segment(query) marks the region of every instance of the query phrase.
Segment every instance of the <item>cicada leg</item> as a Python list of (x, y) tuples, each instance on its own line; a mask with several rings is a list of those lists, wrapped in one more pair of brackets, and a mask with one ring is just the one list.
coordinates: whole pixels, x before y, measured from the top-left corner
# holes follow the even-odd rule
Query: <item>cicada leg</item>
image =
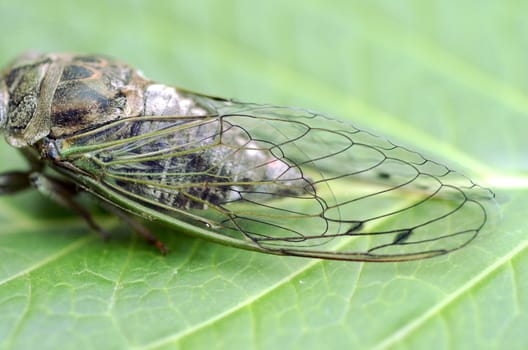
[[(96, 223), (89, 211), (76, 202), (74, 198), (78, 191), (76, 187), (71, 183), (37, 172), (30, 172), (11, 172), (0, 174), (0, 195), (15, 193), (33, 187), (37, 189), (40, 193), (58, 203), (71, 209), (83, 218), (90, 228), (99, 233), (105, 241), (111, 236), (108, 232)], [(140, 235), (149, 243), (157, 247), (163, 255), (168, 254), (168, 248), (153, 234), (149, 230), (120, 209), (110, 205), (105, 205), (105, 209), (121, 219)]]
[(21, 148), (20, 151), (28, 163), (31, 170), (25, 171), (14, 171), (2, 173), (0, 175), (0, 195), (13, 194), (27, 189), (32, 186), (30, 179), (31, 173), (41, 171), (43, 168), (43, 164), (34, 153), (30, 148)]
[[(91, 214), (74, 199), (75, 195), (79, 192), (75, 185), (69, 182), (41, 173), (42, 165), (30, 152), (22, 152), (30, 165), (31, 170), (27, 171), (18, 171), (8, 172), (0, 174), (0, 195), (13, 194), (31, 188), (35, 188), (43, 195), (62, 205), (71, 209), (83, 218), (90, 228), (99, 233), (105, 241), (111, 236), (108, 232), (96, 223)], [(153, 234), (146, 228), (123, 211), (111, 205), (105, 205), (105, 209), (117, 216), (145, 239), (148, 243), (157, 247), (163, 255), (167, 254), (168, 250), (166, 246)]]
[(26, 171), (14, 171), (2, 173), (0, 175), (0, 195), (9, 194), (13, 194), (27, 189), (33, 187), (30, 178), (32, 173), (42, 171), (44, 164), (40, 161), (31, 148), (23, 148), (19, 150), (28, 163), (30, 170)]
[(0, 195), (16, 193), (29, 188), (31, 184), (29, 180), (29, 172), (13, 171), (15, 172), (8, 172), (0, 174)]
[(83, 207), (75, 201), (74, 196), (79, 192), (74, 185), (68, 182), (37, 172), (31, 172), (28, 177), (30, 184), (38, 190), (42, 194), (60, 204), (71, 209), (83, 218), (89, 227), (98, 232), (104, 240), (109, 238), (109, 233), (96, 223), (90, 213)]
[(133, 218), (124, 211), (114, 206), (110, 205), (104, 205), (105, 208), (113, 214), (118, 217), (128, 225), (135, 231), (144, 238), (146, 242), (153, 245), (157, 247), (164, 256), (170, 251), (151, 231)]

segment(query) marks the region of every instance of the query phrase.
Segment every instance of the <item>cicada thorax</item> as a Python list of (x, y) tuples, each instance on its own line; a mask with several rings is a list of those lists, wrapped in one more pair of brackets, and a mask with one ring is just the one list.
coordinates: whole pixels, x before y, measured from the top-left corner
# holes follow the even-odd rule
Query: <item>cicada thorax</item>
[[(299, 171), (274, 155), (271, 150), (259, 146), (246, 131), (228, 122), (212, 108), (212, 99), (184, 92), (169, 86), (148, 81), (137, 71), (125, 64), (100, 56), (43, 55), (17, 61), (5, 74), (3, 80), (8, 92), (6, 131), (8, 142), (15, 147), (32, 147), (53, 166), (88, 174), (136, 199), (155, 205), (160, 204), (172, 207), (204, 209), (209, 206), (240, 200), (242, 192), (276, 194), (282, 192), (295, 193), (303, 190), (306, 182)], [(276, 186), (279, 179), (283, 186)]]
[(103, 124), (131, 116), (140, 115), (142, 111), (142, 92), (145, 81), (127, 66), (117, 66), (106, 61), (90, 57), (76, 57), (73, 61), (64, 64), (62, 75), (55, 89), (50, 109), (51, 127), (49, 136), (53, 138), (59, 138), (76, 134)]

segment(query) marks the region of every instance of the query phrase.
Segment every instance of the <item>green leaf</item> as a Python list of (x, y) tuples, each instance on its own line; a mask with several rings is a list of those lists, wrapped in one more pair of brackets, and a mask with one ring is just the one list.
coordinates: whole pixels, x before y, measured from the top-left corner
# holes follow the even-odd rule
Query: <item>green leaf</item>
[[(75, 215), (33, 192), (0, 198), (0, 347), (54, 349), (117, 348), (157, 349), (170, 348), (294, 348), (298, 349), (403, 348), (494, 348), (525, 349), (528, 343), (528, 254), (527, 193), (528, 67), (525, 56), (528, 51), (527, 3), (516, 1), (374, 1), (216, 1), (74, 1), (0, 0), (1, 65), (27, 49), (104, 53), (126, 60), (155, 80), (206, 93), (247, 101), (299, 106), (350, 119), (358, 127), (368, 129), (425, 154), (494, 187), (500, 203), (501, 219), (469, 246), (450, 255), (428, 260), (396, 264), (347, 263), (272, 256), (238, 250), (186, 237), (163, 227), (152, 227), (173, 251), (165, 258), (129, 232), (129, 227), (103, 213), (96, 213), (99, 222), (114, 234), (110, 242), (103, 242)], [(2, 144), (0, 170), (21, 169), (26, 165), (11, 147)]]

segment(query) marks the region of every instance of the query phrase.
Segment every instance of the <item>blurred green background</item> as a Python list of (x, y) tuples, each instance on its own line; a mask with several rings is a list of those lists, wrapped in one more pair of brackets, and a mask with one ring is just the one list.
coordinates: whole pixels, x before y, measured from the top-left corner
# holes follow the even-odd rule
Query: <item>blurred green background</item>
[[(167, 1), (74, 1), (0, 0), (0, 64), (4, 65), (26, 50), (104, 53), (132, 63), (152, 79), (205, 93), (247, 101), (306, 107), (352, 121), (357, 126), (381, 134), (461, 170), (495, 189), (501, 203), (502, 219), (486, 235), (462, 251), (438, 259), (400, 264), (361, 264), (278, 257), (240, 251), (184, 237), (160, 228), (163, 239), (174, 251), (162, 258), (114, 219), (101, 214), (100, 221), (112, 229), (117, 238), (105, 243), (89, 231), (81, 220), (33, 192), (0, 199), (0, 348), (83, 349), (246, 348), (349, 349), (353, 348), (524, 349), (528, 346), (528, 268), (526, 211), (528, 103), (528, 3), (511, 0), (418, 1), (229, 0)], [(24, 163), (11, 147), (0, 145), (1, 170), (24, 167)]]

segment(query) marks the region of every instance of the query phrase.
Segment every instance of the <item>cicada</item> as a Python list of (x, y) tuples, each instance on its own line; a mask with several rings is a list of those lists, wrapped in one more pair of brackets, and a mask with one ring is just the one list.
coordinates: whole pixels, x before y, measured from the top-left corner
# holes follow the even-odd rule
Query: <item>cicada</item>
[(28, 54), (18, 59), (4, 71), (0, 81), (0, 124), (8, 144), (22, 151), (29, 162), (29, 170), (5, 173), (0, 176), (0, 192), (6, 194), (33, 187), (80, 213), (95, 231), (104, 232), (74, 197), (78, 192), (87, 192), (97, 197), (164, 252), (166, 247), (130, 214), (169, 225), (174, 231), (194, 235), (231, 246), (270, 254), (356, 261), (402, 261), (433, 257), (464, 247), (479, 234), (488, 220), (494, 194), (460, 174), (415, 152), (349, 124), (308, 110), (249, 103), (203, 95), (148, 80), (137, 70), (122, 62), (102, 56), (67, 54)]

